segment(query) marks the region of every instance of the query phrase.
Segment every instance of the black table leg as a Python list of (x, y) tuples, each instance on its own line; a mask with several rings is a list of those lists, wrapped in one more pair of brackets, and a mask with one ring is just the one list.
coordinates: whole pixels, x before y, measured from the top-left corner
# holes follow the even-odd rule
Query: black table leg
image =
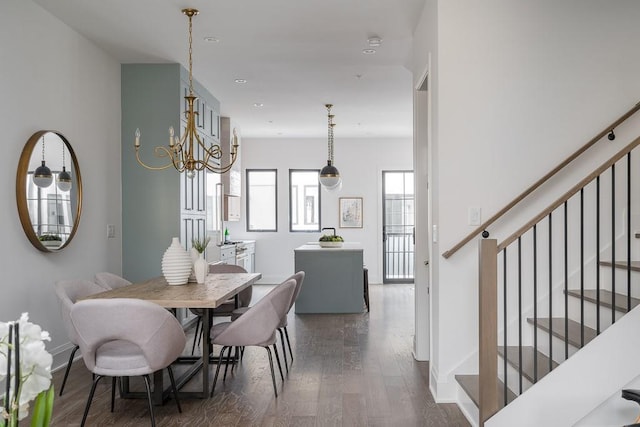
[(211, 343), (210, 332), (212, 316), (212, 309), (206, 308), (204, 311), (204, 315), (202, 321), (203, 332), (202, 347), (202, 376), (203, 392), (202, 398), (206, 398), (208, 396), (209, 382), (209, 359), (211, 348)]

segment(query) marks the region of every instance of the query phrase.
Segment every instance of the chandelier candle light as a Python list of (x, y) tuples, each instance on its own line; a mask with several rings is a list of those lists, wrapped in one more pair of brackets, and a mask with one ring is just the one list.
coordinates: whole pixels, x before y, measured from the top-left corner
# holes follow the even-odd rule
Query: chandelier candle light
[[(229, 171), (236, 160), (239, 146), (237, 136), (234, 135), (233, 142), (229, 155), (229, 164), (221, 161), (223, 154), (220, 145), (211, 144), (208, 148), (203, 142), (196, 131), (195, 118), (198, 113), (194, 111), (194, 103), (198, 98), (194, 95), (193, 88), (192, 65), (192, 17), (200, 12), (196, 9), (188, 8), (181, 11), (189, 19), (189, 95), (185, 96), (188, 107), (185, 113), (187, 123), (182, 138), (175, 136), (173, 127), (169, 127), (169, 141), (168, 146), (157, 146), (154, 150), (155, 157), (169, 157), (169, 162), (162, 166), (150, 166), (141, 161), (139, 153), (141, 132), (137, 128), (135, 134), (135, 153), (138, 163), (149, 170), (162, 170), (172, 166), (181, 173), (186, 171), (189, 178), (193, 178), (196, 171), (206, 170), (221, 174)], [(197, 146), (203, 147), (203, 159), (196, 159), (194, 155)]]
[(334, 131), (333, 129), (335, 125), (333, 122), (334, 115), (331, 114), (332, 104), (326, 104), (328, 119), (328, 157), (327, 164), (320, 172), (319, 180), (321, 185), (328, 190), (335, 190), (340, 188), (342, 181), (338, 169), (333, 165), (334, 159)]

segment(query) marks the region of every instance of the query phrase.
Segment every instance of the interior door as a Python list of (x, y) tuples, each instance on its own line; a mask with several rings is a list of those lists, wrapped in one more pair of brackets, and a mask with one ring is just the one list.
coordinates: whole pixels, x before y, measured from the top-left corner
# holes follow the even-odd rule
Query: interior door
[(382, 171), (383, 225), (383, 283), (414, 283), (414, 250), (415, 238), (414, 234), (415, 218), (414, 178), (413, 171)]

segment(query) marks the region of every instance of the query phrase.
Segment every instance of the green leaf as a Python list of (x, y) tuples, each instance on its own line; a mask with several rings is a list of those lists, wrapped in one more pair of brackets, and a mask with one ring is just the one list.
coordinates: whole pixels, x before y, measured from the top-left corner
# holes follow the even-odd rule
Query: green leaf
[(52, 413), (55, 393), (53, 383), (48, 390), (42, 392), (36, 397), (31, 422), (31, 427), (46, 427), (50, 424)]

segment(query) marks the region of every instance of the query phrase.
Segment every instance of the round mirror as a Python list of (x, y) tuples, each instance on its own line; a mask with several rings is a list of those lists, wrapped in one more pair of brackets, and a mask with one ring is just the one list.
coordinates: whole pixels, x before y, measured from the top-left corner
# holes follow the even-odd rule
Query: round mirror
[(55, 131), (37, 131), (26, 143), (19, 161), (16, 182), (16, 194), (19, 217), (23, 228), (30, 242), (38, 249), (44, 252), (54, 252), (67, 246), (77, 231), (82, 207), (82, 183), (78, 162), (72, 147), (63, 135)]

